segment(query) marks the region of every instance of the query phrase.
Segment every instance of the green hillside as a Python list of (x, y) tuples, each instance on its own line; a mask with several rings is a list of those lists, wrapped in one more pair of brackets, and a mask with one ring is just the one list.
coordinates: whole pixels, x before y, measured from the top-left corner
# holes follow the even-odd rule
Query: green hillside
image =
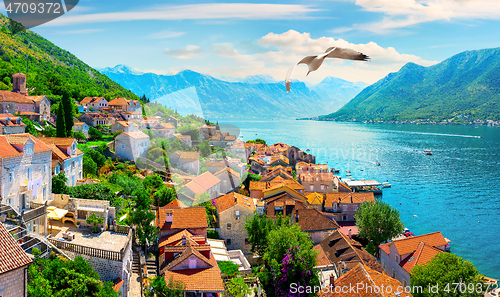
[(354, 121), (401, 121), (434, 122), (448, 121), (455, 123), (468, 123), (477, 119), (482, 120), (500, 120), (500, 48), (461, 52), (460, 53), (438, 64), (428, 67), (420, 66), (410, 62), (404, 66), (396, 73), (392, 73), (376, 83), (366, 88), (347, 104), (335, 113), (320, 117), (320, 120)]
[[(46, 94), (52, 99), (68, 90), (71, 97), (79, 101), (87, 96), (101, 96), (111, 99), (119, 96), (131, 99), (139, 99), (136, 95), (126, 90), (118, 84), (80, 60), (71, 53), (56, 46), (52, 43), (39, 35), (28, 30), (12, 35), (8, 18), (0, 14), (0, 90), (11, 90), (11, 75), (18, 72), (27, 73), (27, 85), (30, 95), (37, 95)], [(29, 67), (27, 72), (27, 58)]]

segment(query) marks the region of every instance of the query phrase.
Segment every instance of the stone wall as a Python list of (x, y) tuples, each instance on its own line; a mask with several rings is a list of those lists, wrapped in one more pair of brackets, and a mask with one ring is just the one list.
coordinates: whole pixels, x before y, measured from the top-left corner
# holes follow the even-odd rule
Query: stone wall
[[(219, 234), (222, 239), (226, 241), (226, 246), (228, 250), (241, 250), (245, 254), (250, 253), (251, 245), (249, 244), (245, 244), (245, 241), (248, 237), (246, 229), (244, 227), (246, 220), (251, 218), (255, 214), (247, 208), (240, 205), (236, 205), (231, 208), (219, 214), (219, 219), (220, 227)], [(239, 210), (240, 215), (238, 221), (235, 216), (236, 210)], [(227, 223), (231, 224), (231, 228), (229, 231), (227, 228)], [(227, 239), (231, 239), (231, 244), (227, 244)]]
[(24, 266), (12, 271), (0, 274), (0, 296), (5, 297), (14, 297), (27, 296), (27, 290), (26, 286), (27, 282), (27, 266)]

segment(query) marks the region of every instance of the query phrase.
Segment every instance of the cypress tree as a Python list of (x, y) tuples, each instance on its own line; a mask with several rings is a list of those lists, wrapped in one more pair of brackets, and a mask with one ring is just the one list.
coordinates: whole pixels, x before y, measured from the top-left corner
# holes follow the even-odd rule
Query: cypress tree
[(67, 136), (67, 132), (65, 122), (65, 115), (63, 105), (61, 101), (59, 104), (59, 106), (57, 111), (56, 128), (56, 136), (59, 137), (65, 137)]
[(74, 123), (73, 114), (73, 100), (70, 96), (69, 92), (65, 91), (62, 98), (62, 103), (64, 110), (64, 119), (65, 125), (66, 135), (69, 136), (71, 135), (71, 131), (73, 127)]

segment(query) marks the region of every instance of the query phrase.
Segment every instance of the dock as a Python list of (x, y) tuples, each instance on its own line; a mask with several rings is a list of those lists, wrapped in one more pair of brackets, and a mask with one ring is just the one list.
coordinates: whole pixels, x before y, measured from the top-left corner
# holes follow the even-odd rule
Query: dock
[(371, 192), (375, 194), (382, 194), (382, 184), (379, 182), (375, 180), (349, 180), (347, 179), (343, 181), (347, 186), (353, 190), (353, 192)]

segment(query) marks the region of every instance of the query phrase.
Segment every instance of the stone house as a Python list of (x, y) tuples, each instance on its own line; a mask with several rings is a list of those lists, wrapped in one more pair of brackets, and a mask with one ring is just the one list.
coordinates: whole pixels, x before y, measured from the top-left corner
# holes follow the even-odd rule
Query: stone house
[(303, 209), (308, 209), (307, 203), (303, 200), (298, 199), (286, 192), (282, 192), (264, 200), (264, 213), (268, 216), (266, 217), (275, 218), (278, 216), (284, 216), (282, 217), (291, 216), (296, 210)]
[(52, 148), (33, 136), (27, 133), (20, 134), (0, 135), (0, 172), (2, 177), (0, 180), (0, 197), (2, 197), (2, 203), (9, 205), (19, 213), (23, 210), (30, 208), (30, 201), (36, 200), (43, 202), (51, 200), (52, 186)]
[(108, 103), (108, 105), (109, 107), (118, 112), (119, 111), (126, 111), (128, 110), (128, 106), (127, 99), (123, 98), (116, 98), (112, 100)]
[(156, 125), (160, 123), (158, 119), (159, 118), (153, 117), (143, 117), (141, 121), (140, 122), (141, 129), (151, 129)]
[(307, 233), (311, 238), (314, 244), (318, 244), (320, 242), (335, 231), (340, 229), (340, 227), (335, 220), (332, 220), (323, 215), (321, 212), (315, 209), (296, 208), (291, 214), (291, 222), (296, 224), (300, 226), (302, 231)]
[(304, 152), (298, 148), (294, 146), (292, 146), (288, 148), (287, 153), (287, 157), (291, 166), (295, 166), (296, 163), (302, 161), (308, 163), (315, 163), (315, 156)]
[(131, 132), (138, 131), (140, 130), (140, 126), (136, 123), (132, 121), (117, 121), (112, 125), (111, 126), (111, 133), (113, 133), (113, 134), (120, 131), (125, 132)]
[(240, 174), (240, 176), (243, 176), (246, 171), (247, 167), (247, 163), (246, 162), (242, 162), (242, 160), (237, 158), (232, 158), (227, 156), (226, 158), (227, 162), (227, 166), (228, 166), (232, 169)]
[(333, 193), (336, 189), (334, 183), (334, 177), (332, 172), (326, 172), (312, 173), (306, 172), (308, 173), (303, 173), (299, 175), (299, 179), (300, 183), (304, 186), (305, 190), (310, 192), (329, 193)]
[(124, 132), (119, 135), (115, 138), (114, 143), (115, 153), (119, 156), (131, 161), (135, 161), (139, 157), (146, 155), (148, 151), (149, 146), (152, 144), (148, 135), (147, 135), (141, 131), (135, 131), (133, 132)]
[(0, 114), (0, 134), (3, 135), (14, 134), (25, 133), (25, 129), (26, 125), (22, 122), (22, 118), (18, 116), (15, 116), (11, 114)]
[(202, 126), (198, 128), (198, 130), (201, 142), (202, 141), (209, 140), (211, 136), (212, 136), (216, 135), (216, 126), (210, 126), (205, 124), (205, 125)]
[(218, 178), (220, 181), (220, 193), (225, 194), (233, 191), (237, 191), (241, 182), (241, 179), (240, 174), (228, 167), (225, 168), (215, 173), (214, 176)]
[(165, 118), (165, 122), (167, 123), (171, 123), (176, 129), (178, 127), (179, 123), (178, 119), (176, 119), (176, 118), (172, 116), (169, 116)]
[(328, 172), (328, 164), (316, 164), (303, 162), (300, 162), (296, 163), (295, 168), (297, 175), (298, 175), (305, 173), (311, 173)]
[(411, 270), (416, 265), (424, 265), (438, 254), (446, 251), (448, 243), (447, 241), (440, 232), (431, 233), (417, 236), (412, 236), (402, 239), (398, 239), (388, 243), (383, 244), (379, 246), (380, 258), (380, 263), (389, 276), (396, 279), (402, 283), (405, 287), (411, 284)]
[(39, 118), (38, 121), (46, 121), (50, 119), (51, 113), (50, 109), (51, 107), (50, 101), (48, 99), (45, 95), (42, 95), (38, 96), (28, 96), (28, 98), (32, 100), (35, 104), (35, 108), (34, 112), (39, 114)]
[(210, 137), (209, 140), (210, 145), (219, 147), (224, 148), (230, 147), (236, 140), (236, 136), (232, 135), (227, 132), (223, 133), (219, 132), (215, 135)]
[(101, 113), (86, 113), (84, 114), (78, 118), (78, 120), (84, 122), (88, 125), (92, 127), (94, 127), (98, 125), (108, 125), (110, 126), (114, 124), (115, 120), (115, 118), (109, 114)]
[(169, 156), (169, 159), (172, 166), (188, 173), (198, 175), (200, 170), (200, 152), (192, 152), (176, 151)]
[(198, 204), (206, 201), (200, 201), (196, 198), (205, 193), (207, 193), (211, 197), (215, 197), (220, 195), (221, 191), (221, 180), (220, 180), (208, 171), (196, 177), (191, 181), (185, 185), (186, 186), (179, 191), (190, 197), (195, 198), (195, 203)]
[(84, 122), (75, 122), (73, 128), (74, 131), (77, 132), (82, 132), (87, 138), (89, 135), (89, 125)]
[(170, 123), (157, 123), (157, 124), (153, 126), (151, 130), (152, 130), (156, 137), (163, 138), (168, 138), (174, 134), (175, 132), (175, 127)]
[(108, 108), (108, 101), (103, 97), (86, 97), (80, 101), (80, 105), (83, 106), (85, 111), (101, 111), (105, 108)]
[(143, 116), (139, 113), (137, 112), (128, 111), (124, 112), (119, 112), (120, 115), (124, 120), (129, 121), (139, 121), (141, 118)]
[(31, 259), (7, 230), (0, 221), (0, 296), (5, 297), (14, 297), (27, 296), (28, 268), (32, 261)]
[(336, 221), (355, 221), (354, 217), (361, 204), (367, 202), (371, 202), (375, 201), (375, 197), (373, 193), (327, 193), (324, 202), (324, 207), (325, 211), (333, 214)]
[(222, 170), (227, 167), (226, 162), (223, 160), (217, 160), (213, 161), (206, 161), (205, 164), (205, 168), (210, 172), (214, 174)]
[(192, 143), (191, 136), (189, 135), (183, 135), (179, 133), (174, 133), (173, 135), (169, 137), (169, 140), (174, 141), (172, 140), (178, 139), (182, 142), (184, 147), (192, 147)]
[(83, 179), (83, 153), (77, 147), (77, 142), (75, 138), (68, 138), (46, 137), (39, 137), (39, 139), (53, 149), (52, 155), (52, 159), (58, 161), (58, 166), (60, 167), (60, 171), (64, 173), (67, 179), (67, 185), (72, 187), (75, 186), (77, 181)]
[(220, 197), (215, 200), (218, 216), (218, 220), (220, 227), (219, 234), (226, 244), (228, 250), (241, 250), (246, 255), (250, 253), (251, 246), (248, 242), (248, 237), (247, 232), (244, 226), (247, 219), (249, 220), (254, 216), (256, 209), (252, 198), (233, 192)]

